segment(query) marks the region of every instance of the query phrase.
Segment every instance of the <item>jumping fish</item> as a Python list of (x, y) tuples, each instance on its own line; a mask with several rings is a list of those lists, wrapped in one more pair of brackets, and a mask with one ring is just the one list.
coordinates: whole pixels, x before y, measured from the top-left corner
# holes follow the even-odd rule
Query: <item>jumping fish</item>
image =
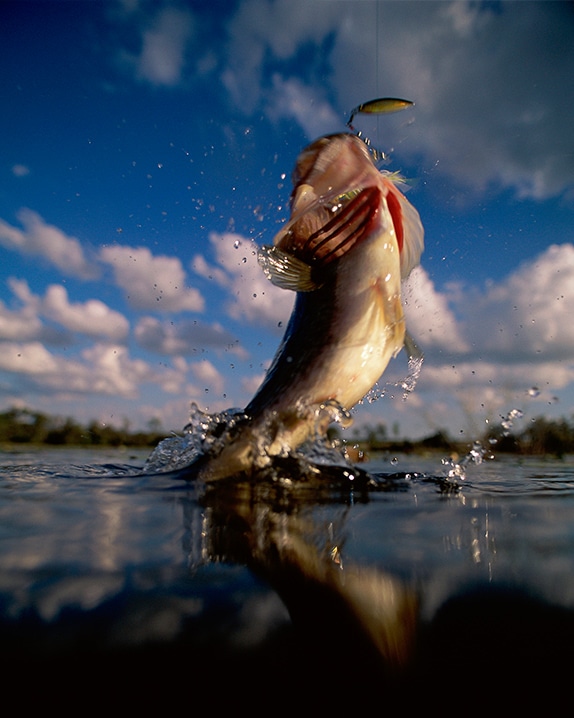
[(326, 429), (333, 420), (334, 406), (348, 410), (364, 397), (384, 372), (390, 359), (408, 342), (401, 300), (401, 282), (418, 263), (423, 249), (423, 229), (418, 213), (398, 189), (393, 175), (378, 170), (366, 144), (354, 134), (340, 133), (319, 138), (301, 152), (293, 172), (290, 217), (275, 237), (271, 246), (260, 247), (259, 262), (265, 274), (275, 285), (296, 292), (295, 305), (282, 342), (260, 387), (245, 409), (243, 419), (234, 423), (217, 443), (195, 466), (200, 479), (209, 481), (263, 469)]

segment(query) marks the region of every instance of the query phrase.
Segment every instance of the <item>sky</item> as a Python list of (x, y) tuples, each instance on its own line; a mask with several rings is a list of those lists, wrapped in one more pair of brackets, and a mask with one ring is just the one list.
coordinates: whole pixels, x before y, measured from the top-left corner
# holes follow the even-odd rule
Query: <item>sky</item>
[(291, 311), (294, 295), (268, 283), (256, 261), (257, 245), (270, 241), (288, 216), (291, 171), (301, 148), (323, 134), (342, 131), (353, 107), (376, 97), (402, 97), (415, 102), (414, 107), (395, 115), (357, 118), (353, 125), (390, 156), (385, 169), (402, 173), (425, 228), (425, 253), (405, 288), (407, 326), (426, 356), (415, 390), (406, 397), (400, 386), (409, 371), (402, 351), (378, 383), (379, 399), (354, 408), (354, 429), (383, 422), (395, 436), (418, 438), (442, 430), (471, 441), (515, 408), (524, 412), (524, 423), (538, 416), (574, 417), (574, 4), (569, 2), (494, 2), (382, 0), (295, 0), (58, 2), (21, 0), (0, 5), (0, 412), (15, 407), (137, 429), (159, 420), (166, 432), (183, 430), (193, 401), (210, 413), (247, 404), (275, 353)]

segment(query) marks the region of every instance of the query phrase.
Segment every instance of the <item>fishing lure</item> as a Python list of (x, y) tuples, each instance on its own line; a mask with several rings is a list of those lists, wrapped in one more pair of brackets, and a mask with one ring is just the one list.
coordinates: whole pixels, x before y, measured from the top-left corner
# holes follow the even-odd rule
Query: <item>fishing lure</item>
[(400, 111), (414, 105), (413, 101), (395, 98), (379, 98), (360, 104), (351, 111), (349, 120), (347, 122), (347, 126), (353, 130), (352, 121), (357, 114), (388, 114)]
[(400, 111), (414, 105), (414, 102), (408, 100), (396, 98), (377, 98), (357, 106), (351, 111), (349, 119), (346, 124), (348, 128), (354, 132), (370, 148), (375, 160), (386, 159), (385, 153), (379, 150), (370, 147), (371, 143), (369, 138), (363, 137), (361, 131), (356, 131), (352, 123), (353, 120), (357, 114), (388, 114)]

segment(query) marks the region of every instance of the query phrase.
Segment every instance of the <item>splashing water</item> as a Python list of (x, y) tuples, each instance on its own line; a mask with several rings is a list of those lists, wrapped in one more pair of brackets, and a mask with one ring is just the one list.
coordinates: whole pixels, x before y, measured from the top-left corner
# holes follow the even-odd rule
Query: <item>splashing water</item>
[(196, 458), (226, 441), (223, 437), (224, 433), (246, 419), (246, 415), (240, 409), (229, 409), (223, 412), (210, 414), (202, 411), (194, 401), (191, 405), (189, 420), (183, 431), (183, 435), (169, 437), (160, 442), (147, 460), (144, 469), (149, 472), (171, 471), (184, 468), (192, 463)]
[[(466, 470), (469, 465), (479, 465), (485, 460), (493, 460), (494, 456), (490, 448), (483, 445), (481, 441), (475, 440), (467, 453), (460, 461), (451, 457), (443, 458), (441, 462), (443, 465), (448, 467), (447, 479), (453, 481), (466, 479)], [(508, 436), (515, 421), (522, 418), (524, 414), (522, 410), (514, 408), (509, 411), (506, 416), (501, 416), (502, 437)], [(491, 446), (496, 444), (499, 440), (494, 437), (488, 441)]]
[(466, 455), (459, 461), (451, 457), (442, 458), (441, 463), (448, 468), (447, 478), (452, 481), (461, 480), (466, 480), (466, 468), (471, 464), (479, 465), (486, 459), (490, 459), (494, 458), (489, 449), (483, 446), (481, 441), (476, 440)]
[[(189, 466), (200, 456), (210, 452), (217, 454), (230, 439), (234, 429), (250, 419), (242, 410), (232, 409), (212, 414), (202, 411), (196, 404), (192, 402), (189, 421), (181, 434), (166, 438), (156, 447), (145, 463), (144, 470), (151, 473), (181, 470)], [(260, 431), (255, 438), (256, 453), (271, 462), (275, 459), (291, 455), (313, 464), (344, 466), (351, 466), (338, 442), (329, 440), (324, 431), (325, 423), (340, 425), (347, 429), (353, 422), (350, 413), (334, 400), (329, 400), (315, 407), (299, 407), (302, 415), (310, 411), (314, 414), (315, 424), (314, 436), (293, 452), (287, 443), (278, 450), (275, 445), (273, 456), (269, 455), (267, 449), (272, 444), (271, 433), (276, 434), (277, 427), (272, 425), (274, 418), (270, 417), (269, 426)]]
[(385, 396), (390, 387), (401, 388), (403, 391), (402, 400), (406, 401), (409, 395), (414, 391), (422, 369), (424, 358), (421, 353), (414, 355), (410, 355), (408, 359), (408, 368), (406, 377), (396, 382), (388, 382), (381, 386), (378, 381), (359, 403), (362, 404), (365, 402), (371, 404)]

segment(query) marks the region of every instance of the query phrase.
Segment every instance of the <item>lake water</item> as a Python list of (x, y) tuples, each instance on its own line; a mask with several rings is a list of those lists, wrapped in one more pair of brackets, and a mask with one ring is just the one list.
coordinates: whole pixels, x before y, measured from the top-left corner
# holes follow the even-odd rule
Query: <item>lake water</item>
[(375, 487), (329, 478), (300, 486), (287, 480), (276, 485), (206, 490), (174, 473), (143, 473), (147, 452), (40, 449), (0, 452), (0, 639), (4, 677), (24, 673), (46, 678), (43, 690), (58, 694), (58, 685), (81, 686), (96, 700), (107, 686), (139, 698), (143, 707), (176, 705), (186, 695), (195, 706), (198, 694), (210, 685), (211, 706), (242, 707), (256, 714), (270, 697), (284, 707), (342, 708), (345, 699), (351, 707), (369, 691), (388, 706), (390, 684), (402, 698), (427, 700), (436, 691), (452, 699), (458, 689), (471, 704), (503, 686), (515, 707), (518, 695), (528, 704), (533, 686), (541, 690), (548, 706), (572, 668), (570, 641), (574, 635), (574, 466), (571, 456), (561, 460), (501, 456), (467, 468), (465, 478), (449, 482), (440, 455), (383, 458), (360, 465), (379, 480)]

